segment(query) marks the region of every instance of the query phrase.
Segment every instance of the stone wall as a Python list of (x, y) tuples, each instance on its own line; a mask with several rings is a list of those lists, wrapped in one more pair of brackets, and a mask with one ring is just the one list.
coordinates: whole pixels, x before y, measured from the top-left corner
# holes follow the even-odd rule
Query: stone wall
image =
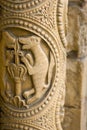
[(68, 28), (67, 39), (68, 43), (67, 52), (67, 68), (66, 89), (66, 93), (65, 112), (65, 117), (63, 125), (64, 130), (87, 130), (87, 0), (70, 0), (69, 2), (68, 21)]

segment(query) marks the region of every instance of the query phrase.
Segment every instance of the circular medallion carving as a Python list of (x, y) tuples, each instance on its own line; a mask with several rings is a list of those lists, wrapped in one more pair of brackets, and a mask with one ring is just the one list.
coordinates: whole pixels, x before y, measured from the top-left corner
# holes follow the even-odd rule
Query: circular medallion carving
[[(8, 112), (6, 113), (12, 115), (10, 116), (19, 117), (30, 117), (36, 114), (37, 114), (45, 108), (49, 103), (54, 95), (57, 85), (59, 69), (59, 58), (56, 46), (53, 41), (52, 38), (48, 37), (45, 33), (38, 28), (34, 26), (34, 30), (35, 29), (42, 32), (42, 35), (45, 35), (45, 40), (44, 38), (40, 38), (40, 36), (32, 32), (31, 32), (16, 28), (14, 29), (9, 28), (4, 32), (1, 34), (4, 36), (5, 40), (5, 52), (4, 54), (6, 59), (3, 59), (6, 61), (5, 64), (6, 67), (4, 77), (6, 80), (4, 81), (5, 87), (4, 96), (5, 104), (2, 105), (4, 110)], [(45, 41), (46, 37), (48, 41), (48, 42)], [(8, 38), (8, 43), (6, 39), (6, 38)], [(9, 105), (6, 105), (6, 101), (7, 103)], [(32, 69), (29, 68), (33, 67), (32, 68)]]

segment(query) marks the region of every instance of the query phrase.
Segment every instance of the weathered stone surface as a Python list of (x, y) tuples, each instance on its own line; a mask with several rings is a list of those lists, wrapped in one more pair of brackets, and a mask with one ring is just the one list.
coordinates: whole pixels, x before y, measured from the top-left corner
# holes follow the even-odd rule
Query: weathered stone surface
[(81, 94), (80, 95), (81, 89), (81, 77), (82, 79), (81, 75), (79, 63), (80, 62), (75, 59), (69, 59), (68, 57), (67, 64), (67, 72), (66, 87), (66, 106), (68, 107), (69, 106), (73, 108), (80, 108), (80, 104)]
[(65, 118), (63, 126), (63, 130), (80, 130), (80, 126), (79, 123), (81, 118), (80, 115), (81, 111), (82, 110), (78, 109), (71, 108), (70, 107), (65, 109), (66, 115), (65, 113), (66, 118)]
[(83, 59), (82, 59), (80, 63), (81, 72), (83, 73), (81, 73), (82, 79), (82, 83), (81, 96), (81, 130), (84, 130), (82, 129), (87, 130), (87, 57)]
[(65, 107), (66, 109), (65, 114), (66, 112), (65, 116), (64, 125), (63, 123), (64, 130), (87, 130), (87, 7), (86, 0), (70, 0), (69, 5), (68, 18), (69, 16), (68, 23), (68, 29), (67, 38), (68, 42), (67, 53), (67, 67), (66, 90), (66, 100)]

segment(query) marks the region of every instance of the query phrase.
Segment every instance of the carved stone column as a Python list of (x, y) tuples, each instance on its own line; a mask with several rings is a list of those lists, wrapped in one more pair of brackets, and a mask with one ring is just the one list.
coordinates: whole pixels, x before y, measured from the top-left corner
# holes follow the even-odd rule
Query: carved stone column
[(1, 110), (0, 123), (1, 123), (0, 128), (2, 130), (62, 130), (61, 124), (63, 117), (62, 113), (64, 100), (65, 90), (65, 80), (66, 60), (66, 56), (64, 47), (66, 44), (65, 33), (66, 29), (66, 25), (67, 17), (66, 19), (67, 7), (67, 0), (8, 0), (0, 0), (0, 105)]

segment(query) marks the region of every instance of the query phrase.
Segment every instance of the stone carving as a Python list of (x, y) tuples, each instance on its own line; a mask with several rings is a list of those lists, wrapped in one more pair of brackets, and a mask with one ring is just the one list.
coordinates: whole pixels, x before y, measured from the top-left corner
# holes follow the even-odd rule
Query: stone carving
[(66, 36), (65, 36), (67, 33), (68, 20), (67, 16), (67, 12), (68, 0), (64, 1), (66, 0), (59, 0), (58, 3), (58, 13), (57, 11), (58, 19), (58, 29), (60, 36), (62, 42), (65, 48), (67, 45)]
[[(36, 36), (31, 36), (33, 37), (25, 38), (19, 38), (19, 42), (24, 45), (23, 46), (22, 48), (25, 49), (30, 49), (32, 52), (34, 56), (35, 60), (35, 62), (33, 66), (27, 61), (29, 60), (30, 62), (31, 58), (31, 55), (28, 54), (24, 57), (23, 55), (21, 59), (24, 64), (26, 65), (29, 75), (33, 76), (32, 77), (33, 83), (35, 88), (30, 90), (30, 91), (25, 92), (23, 95), (26, 99), (31, 95), (31, 94), (36, 93), (34, 97), (33, 97), (27, 101), (28, 104), (32, 102), (41, 97), (42, 93), (43, 93), (44, 89), (49, 87), (51, 79), (51, 74), (52, 76), (51, 72), (53, 68), (54, 64), (53, 57), (52, 60), (49, 66), (48, 65), (48, 60), (45, 54), (40, 46), (40, 38)], [(48, 82), (46, 85), (45, 82), (47, 73), (48, 71)]]
[[(6, 84), (6, 95), (8, 99), (9, 97), (9, 102), (15, 105), (18, 105), (18, 107), (23, 107), (21, 106), (29, 107), (26, 105), (30, 104), (36, 100), (40, 98), (41, 98), (41, 96), (45, 90), (46, 89), (50, 86), (52, 76), (52, 72), (54, 65), (54, 60), (52, 55), (50, 51), (50, 64), (46, 55), (42, 49), (40, 45), (40, 43), (41, 39), (37, 36), (32, 36), (24, 38), (21, 37), (17, 38), (13, 37), (7, 32), (3, 32), (3, 39), (7, 40), (3, 42), (6, 42), (6, 68), (11, 79), (12, 77), (14, 84), (14, 94), (12, 94), (8, 81)], [(32, 78), (33, 84), (33, 88), (30, 89), (23, 93), (23, 97), (22, 94), (22, 84), (26, 77), (27, 76), (25, 76), (27, 72)], [(27, 54), (26, 52), (23, 53), (24, 50), (28, 50)], [(33, 55), (33, 57), (30, 53), (29, 55), (29, 51), (31, 51)], [(46, 79), (47, 76), (47, 80), (48, 78), (47, 84), (45, 83)], [(27, 100), (26, 104), (25, 102), (26, 101), (21, 99), (23, 98)], [(30, 96), (33, 94), (33, 95), (31, 98)]]
[[(26, 67), (22, 64), (20, 62), (20, 58), (22, 55), (22, 51), (20, 49), (19, 42), (18, 44), (18, 39), (17, 39), (13, 37), (7, 32), (3, 32), (2, 36), (4, 41), (5, 43), (6, 41), (6, 68), (8, 72), (8, 73), (12, 79), (14, 83), (14, 95), (11, 91), (10, 86), (8, 80), (6, 83), (6, 91), (5, 91), (7, 98), (9, 101), (10, 102), (16, 105), (17, 107), (17, 104), (20, 108), (23, 104), (25, 107), (25, 103), (22, 99), (21, 101), (21, 94), (22, 82), (24, 81), (25, 77), (25, 75), (27, 71)], [(11, 97), (15, 96), (14, 97), (14, 98)], [(18, 105), (17, 103), (18, 101)]]
[[(0, 68), (1, 66), (0, 72), (3, 76), (0, 76), (0, 103), (1, 115), (0, 120), (1, 126), (1, 130), (9, 130), (7, 129), (13, 130), (17, 129), (18, 130), (58, 130), (62, 130), (61, 121), (62, 123), (64, 113), (61, 115), (61, 108), (63, 109), (65, 93), (65, 58), (65, 52), (62, 44), (65, 44), (66, 39), (65, 38), (66, 18), (67, 6), (67, 1), (65, 2), (62, 0), (26, 0), (22, 1), (17, 0), (13, 1), (14, 0), (1, 0), (0, 3), (1, 8), (0, 21), (1, 19), (0, 26), (1, 35), (0, 42), (1, 46), (0, 47), (0, 64)], [(56, 17), (56, 10), (58, 14), (58, 17)], [(58, 21), (58, 27), (57, 24), (57, 19)]]

